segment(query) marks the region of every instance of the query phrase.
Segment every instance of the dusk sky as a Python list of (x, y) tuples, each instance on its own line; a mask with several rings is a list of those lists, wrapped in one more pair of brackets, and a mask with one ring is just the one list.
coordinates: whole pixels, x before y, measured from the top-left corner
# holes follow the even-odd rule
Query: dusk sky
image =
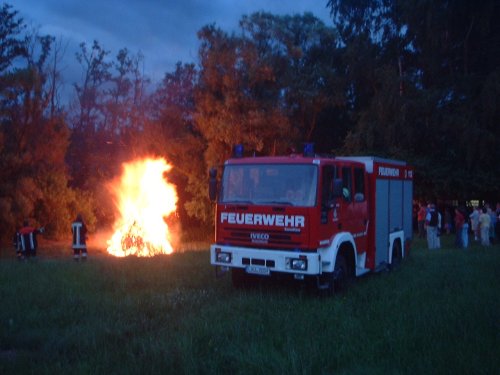
[(326, 7), (327, 0), (182, 0), (85, 0), (17, 0), (12, 3), (8, 1), (30, 27), (38, 28), (41, 34), (49, 34), (61, 39), (67, 47), (65, 54), (65, 76), (73, 76), (69, 72), (75, 69), (77, 64), (74, 57), (80, 43), (85, 41), (90, 47), (94, 39), (114, 57), (121, 48), (127, 48), (133, 55), (140, 51), (144, 56), (145, 73), (154, 81), (160, 81), (166, 72), (172, 72), (177, 62), (197, 62), (198, 44), (197, 32), (205, 25), (214, 23), (225, 31), (238, 31), (238, 23), (242, 15), (262, 11), (278, 15), (312, 13), (328, 25), (332, 23), (329, 11)]

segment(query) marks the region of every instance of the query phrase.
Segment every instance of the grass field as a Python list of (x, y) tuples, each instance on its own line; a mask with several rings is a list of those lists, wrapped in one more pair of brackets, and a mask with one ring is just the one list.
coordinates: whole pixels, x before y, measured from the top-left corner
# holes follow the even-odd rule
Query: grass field
[(295, 285), (269, 285), (265, 283), (249, 289), (232, 289), (229, 275), (217, 280), (209, 263), (209, 250), (190, 251), (148, 259), (108, 257), (102, 250), (92, 250), (88, 262), (72, 263), (70, 251), (56, 248), (40, 248), (38, 260), (24, 263), (16, 262), (12, 249), (3, 249), (0, 254), (0, 374), (318, 374), (498, 374), (500, 370), (500, 272), (500, 245), (485, 248), (475, 245), (466, 250), (453, 248), (451, 238), (443, 238), (444, 249), (429, 252), (422, 241), (415, 241), (410, 256), (397, 271), (363, 277), (353, 284), (346, 293), (329, 298), (317, 296), (312, 290)]

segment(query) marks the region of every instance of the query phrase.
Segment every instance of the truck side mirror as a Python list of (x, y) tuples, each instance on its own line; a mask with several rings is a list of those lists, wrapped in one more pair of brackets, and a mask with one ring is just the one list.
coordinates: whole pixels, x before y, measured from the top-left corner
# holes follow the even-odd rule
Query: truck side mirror
[(343, 186), (342, 179), (334, 179), (333, 182), (333, 198), (339, 198), (343, 196)]
[(211, 201), (215, 201), (216, 200), (217, 192), (217, 172), (216, 168), (211, 168), (209, 172), (209, 197)]

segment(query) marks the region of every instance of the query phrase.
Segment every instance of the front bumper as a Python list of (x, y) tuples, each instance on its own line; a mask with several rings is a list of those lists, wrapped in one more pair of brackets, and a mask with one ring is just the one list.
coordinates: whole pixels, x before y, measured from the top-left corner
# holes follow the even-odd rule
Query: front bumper
[(259, 274), (263, 275), (276, 272), (305, 275), (317, 275), (321, 274), (321, 256), (317, 253), (310, 253), (290, 251), (250, 248), (222, 245), (211, 245), (210, 250), (210, 260), (212, 265), (217, 266), (231, 268), (240, 268), (244, 269), (249, 273)]

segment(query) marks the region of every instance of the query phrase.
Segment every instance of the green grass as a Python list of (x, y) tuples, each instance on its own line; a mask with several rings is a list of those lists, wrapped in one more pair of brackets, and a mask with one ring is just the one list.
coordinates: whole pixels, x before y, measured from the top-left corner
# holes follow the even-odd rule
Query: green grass
[(44, 257), (42, 248), (38, 261), (18, 263), (9, 250), (4, 250), (0, 258), (0, 374), (307, 374), (496, 374), (500, 365), (500, 301), (499, 288), (500, 246), (485, 248), (475, 245), (466, 250), (451, 248), (452, 238), (443, 238), (444, 249), (429, 252), (422, 241), (415, 241), (410, 257), (394, 272), (367, 276), (359, 280), (343, 295), (326, 298), (299, 286), (261, 284), (246, 290), (232, 289), (229, 275), (217, 280), (209, 263), (209, 251), (194, 251), (147, 259), (119, 259), (101, 255), (92, 257), (84, 264), (73, 263), (70, 257)]

